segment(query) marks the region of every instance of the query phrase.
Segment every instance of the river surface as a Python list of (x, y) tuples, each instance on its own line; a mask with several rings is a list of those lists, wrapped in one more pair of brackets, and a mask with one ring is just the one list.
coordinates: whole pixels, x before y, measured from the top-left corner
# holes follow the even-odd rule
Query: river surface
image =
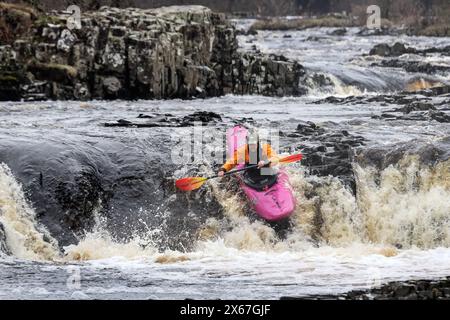
[[(298, 163), (287, 168), (298, 204), (285, 234), (281, 235), (264, 221), (254, 218), (243, 198), (226, 183), (214, 179), (198, 193), (185, 196), (166, 186), (200, 166), (200, 174), (212, 174), (213, 163), (203, 160), (182, 165), (173, 162), (171, 155), (176, 142), (192, 132), (192, 127), (166, 127), (140, 128), (103, 126), (121, 119), (135, 120), (139, 114), (156, 115), (168, 114), (178, 119), (198, 111), (212, 111), (222, 116), (222, 121), (209, 127), (222, 133), (237, 120), (286, 132), (294, 132), (300, 121), (311, 121), (331, 132), (346, 130), (352, 135), (365, 137), (364, 148), (398, 145), (435, 144), (450, 137), (450, 125), (434, 121), (396, 120), (387, 121), (376, 116), (400, 106), (396, 102), (356, 100), (350, 103), (317, 102), (329, 96), (369, 98), (396, 94), (418, 78), (444, 83), (450, 82), (450, 74), (425, 75), (408, 73), (402, 70), (369, 66), (377, 58), (364, 56), (376, 43), (401, 41), (418, 48), (450, 46), (450, 38), (438, 38), (379, 36), (361, 37), (351, 28), (346, 36), (330, 36), (333, 29), (322, 29), (276, 32), (261, 31), (255, 36), (239, 36), (241, 50), (252, 50), (251, 45), (266, 53), (283, 54), (302, 63), (309, 72), (326, 75), (332, 81), (326, 86), (310, 85), (307, 96), (278, 98), (254, 96), (228, 96), (203, 100), (51, 102), (5, 102), (0, 104), (0, 221), (3, 226), (9, 255), (0, 253), (0, 299), (278, 299), (284, 296), (326, 295), (373, 287), (392, 280), (435, 279), (450, 275), (450, 208), (449, 161), (422, 163), (413, 154), (383, 168), (368, 167), (355, 163), (353, 167), (356, 184), (356, 195), (337, 178), (312, 175)], [(426, 57), (406, 55), (401, 59), (424, 60), (450, 67), (450, 57), (434, 54)], [(61, 204), (73, 203), (92, 208), (90, 217), (79, 216), (80, 207)], [(298, 145), (295, 140), (281, 138), (280, 147), (287, 148)], [(445, 105), (447, 96), (427, 98), (434, 105)], [(98, 179), (82, 180), (83, 172), (89, 172)], [(100, 190), (98, 194), (82, 190)], [(321, 221), (317, 227), (317, 211)], [(83, 189), (86, 184), (95, 189)]]

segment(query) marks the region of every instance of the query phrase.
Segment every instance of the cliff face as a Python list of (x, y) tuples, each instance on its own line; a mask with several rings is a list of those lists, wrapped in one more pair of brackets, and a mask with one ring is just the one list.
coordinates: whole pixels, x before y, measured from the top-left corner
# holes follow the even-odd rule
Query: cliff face
[(53, 16), (37, 17), (32, 23), (28, 35), (0, 47), (0, 100), (29, 99), (133, 99), (211, 97), (229, 93), (275, 95), (298, 95), (302, 93), (298, 86), (301, 77), (304, 73), (303, 67), (282, 57), (242, 54), (238, 52), (235, 30), (223, 16), (201, 6), (175, 6), (156, 9), (121, 9), (106, 7), (82, 15), (82, 25), (80, 29), (68, 29), (68, 15), (63, 13)]
[(263, 15), (287, 15), (297, 13), (299, 8), (297, 4), (298, 0), (249, 0), (245, 1), (227, 0), (8, 0), (11, 2), (21, 3), (25, 2), (38, 7), (45, 11), (49, 11), (54, 9), (61, 10), (66, 8), (70, 5), (78, 5), (83, 11), (92, 10), (96, 10), (103, 6), (119, 7), (121, 8), (134, 7), (147, 9), (150, 8), (158, 8), (163, 6), (184, 5), (201, 5), (212, 9), (213, 11), (230, 13), (235, 12), (244, 13), (252, 15), (256, 14)]

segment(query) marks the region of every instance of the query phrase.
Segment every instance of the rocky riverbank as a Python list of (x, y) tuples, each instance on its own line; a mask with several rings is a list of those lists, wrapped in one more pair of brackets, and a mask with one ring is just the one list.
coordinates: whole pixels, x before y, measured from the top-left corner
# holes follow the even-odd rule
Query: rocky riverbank
[(298, 18), (291, 18), (281, 17), (261, 19), (255, 21), (250, 27), (249, 32), (256, 32), (259, 30), (302, 30), (310, 28), (327, 27), (333, 27), (340, 28), (351, 27), (356, 26), (356, 21), (351, 17), (345, 15), (337, 14), (329, 14), (329, 15), (318, 17), (310, 17), (306, 18), (302, 17)]
[[(395, 23), (386, 19), (382, 19), (381, 28), (366, 28), (367, 21), (365, 15), (354, 16), (350, 15), (342, 15), (339, 13), (329, 13), (329, 14), (317, 17), (317, 16), (300, 17), (296, 18), (292, 17), (285, 17), (257, 18), (248, 31), (253, 34), (260, 30), (276, 30), (281, 31), (292, 30), (302, 30), (311, 28), (328, 27), (341, 28), (341, 30), (350, 27), (360, 27), (358, 35), (363, 36), (396, 35), (421, 36), (430, 37), (448, 37), (450, 34), (450, 29), (446, 23), (438, 22), (425, 25), (412, 24), (411, 25), (400, 22)], [(332, 34), (337, 36), (342, 35), (346, 32), (342, 31)]]
[(368, 299), (380, 300), (450, 300), (450, 277), (440, 280), (424, 280), (400, 282), (391, 282), (383, 286), (366, 291), (352, 291), (342, 296), (339, 296), (338, 299), (353, 300), (370, 300)]
[(450, 277), (439, 280), (419, 280), (390, 282), (379, 287), (368, 290), (359, 290), (351, 291), (347, 293), (339, 295), (319, 296), (313, 296), (304, 298), (284, 297), (280, 299), (285, 300), (290, 300), (294, 299), (307, 300), (378, 300), (450, 300)]
[(271, 96), (300, 95), (304, 93), (298, 86), (301, 77), (305, 72), (302, 66), (281, 56), (243, 53), (239, 53), (235, 29), (223, 16), (201, 6), (177, 6), (146, 10), (129, 8), (123, 9), (104, 7), (97, 11), (82, 13), (80, 28), (69, 28), (68, 20), (70, 16), (64, 12), (39, 16), (28, 8), (1, 4), (0, 9), (7, 29), (14, 31), (14, 26), (8, 26), (8, 16), (19, 16), (27, 27), (15, 37), (8, 38), (0, 48), (0, 100), (41, 100), (54, 99), (58, 100), (73, 99), (78, 100), (101, 99), (152, 99), (210, 97), (231, 93), (240, 94), (259, 94)]

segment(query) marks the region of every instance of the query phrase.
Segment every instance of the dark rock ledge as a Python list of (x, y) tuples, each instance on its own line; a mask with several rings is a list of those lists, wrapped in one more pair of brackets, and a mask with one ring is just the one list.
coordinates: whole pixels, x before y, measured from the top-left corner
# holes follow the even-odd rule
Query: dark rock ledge
[(142, 114), (138, 115), (137, 120), (132, 121), (124, 119), (120, 119), (115, 122), (111, 122), (105, 123), (105, 127), (124, 127), (141, 128), (164, 127), (184, 127), (193, 126), (195, 122), (208, 123), (214, 123), (221, 122), (222, 118), (220, 115), (213, 112), (199, 111), (192, 114), (185, 116), (181, 118), (175, 116), (171, 114)]
[(391, 282), (380, 287), (367, 290), (357, 290), (338, 295), (313, 296), (305, 297), (282, 297), (281, 300), (289, 300), (293, 299), (298, 300), (378, 300), (450, 300), (450, 277), (439, 280), (417, 280), (397, 282)]
[(450, 46), (442, 47), (433, 47), (425, 49), (417, 49), (412, 47), (408, 47), (403, 43), (397, 42), (391, 46), (389, 44), (383, 43), (377, 45), (372, 48), (369, 55), (376, 55), (385, 57), (389, 57), (400, 56), (404, 54), (410, 54), (425, 55), (433, 53), (438, 53), (444, 55), (450, 55)]
[(442, 123), (450, 123), (450, 115), (449, 100), (445, 100), (440, 103), (432, 103), (431, 97), (436, 96), (447, 97), (450, 86), (444, 85), (445, 86), (435, 87), (421, 91), (414, 92), (414, 95), (408, 92), (404, 92), (393, 95), (381, 95), (372, 97), (358, 96), (351, 96), (342, 98), (332, 96), (312, 102), (315, 104), (321, 104), (326, 103), (342, 105), (358, 103), (361, 104), (368, 104), (376, 102), (386, 105), (390, 104), (402, 106), (394, 109), (381, 112), (372, 116), (373, 119), (386, 120), (402, 120), (425, 121), (436, 121)]

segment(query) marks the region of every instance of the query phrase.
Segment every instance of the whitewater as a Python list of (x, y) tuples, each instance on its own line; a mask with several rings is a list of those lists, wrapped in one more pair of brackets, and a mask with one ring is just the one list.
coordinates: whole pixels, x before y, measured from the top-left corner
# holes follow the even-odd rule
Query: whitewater
[[(0, 299), (217, 299), (277, 299), (290, 296), (334, 295), (352, 290), (372, 288), (392, 280), (437, 279), (450, 274), (450, 160), (425, 162), (422, 154), (406, 153), (393, 163), (380, 167), (368, 162), (351, 160), (355, 191), (337, 177), (317, 175), (302, 164), (292, 164), (287, 168), (298, 204), (287, 229), (279, 230), (254, 216), (231, 180), (213, 180), (197, 193), (184, 196), (171, 189), (175, 180), (193, 172), (204, 175), (213, 173), (215, 164), (203, 161), (182, 166), (169, 163), (172, 143), (190, 133), (193, 128), (107, 128), (105, 122), (134, 118), (141, 114), (169, 114), (180, 118), (198, 111), (210, 111), (222, 115), (223, 122), (215, 125), (214, 130), (226, 130), (237, 119), (250, 126), (278, 128), (286, 132), (294, 131), (300, 121), (311, 121), (328, 130), (348, 131), (365, 139), (363, 149), (385, 146), (386, 150), (407, 143), (433, 146), (448, 141), (450, 129), (445, 123), (401, 120), (388, 122), (372, 117), (397, 105), (382, 102), (339, 104), (316, 101), (328, 97), (374, 97), (399, 92), (412, 83), (426, 85), (425, 76), (370, 67), (368, 58), (360, 57), (377, 43), (397, 41), (395, 36), (359, 37), (353, 29), (345, 37), (328, 36), (333, 29), (320, 29), (293, 32), (259, 32), (257, 36), (240, 36), (241, 50), (249, 50), (250, 43), (265, 52), (283, 54), (300, 62), (312, 72), (328, 76), (328, 85), (323, 87), (311, 80), (307, 96), (278, 98), (255, 96), (228, 96), (203, 100), (51, 102), (8, 102), (0, 104), (0, 146), (3, 153), (0, 173)], [(403, 41), (425, 47), (446, 45), (446, 39), (401, 36)], [(52, 203), (74, 203), (89, 208), (90, 217), (76, 216), (78, 208), (61, 205), (61, 212), (52, 212)], [(66, 175), (71, 170), (101, 178), (82, 180)], [(281, 145), (285, 150), (297, 144), (295, 138), (282, 138)], [(99, 194), (86, 193), (82, 187), (87, 183), (98, 187)], [(450, 75), (438, 74), (432, 81), (446, 83)], [(448, 65), (448, 57), (437, 55), (432, 59)], [(438, 104), (445, 100), (441, 97), (431, 97), (431, 103)], [(121, 181), (109, 190), (104, 187), (110, 181)], [(319, 44), (307, 40), (310, 36), (319, 38)], [(79, 229), (79, 221), (90, 221)], [(48, 190), (58, 190), (56, 197)]]

